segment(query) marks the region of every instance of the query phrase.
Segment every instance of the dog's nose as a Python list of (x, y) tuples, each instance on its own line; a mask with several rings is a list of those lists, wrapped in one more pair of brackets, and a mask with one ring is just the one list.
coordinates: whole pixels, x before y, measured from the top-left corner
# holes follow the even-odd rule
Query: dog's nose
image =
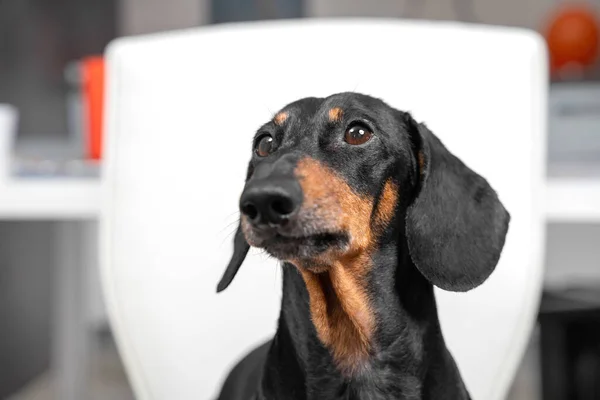
[(244, 191), (240, 199), (240, 210), (248, 219), (254, 225), (283, 225), (294, 215), (301, 205), (302, 199), (302, 192), (300, 186), (295, 180), (290, 179), (281, 181), (270, 181), (266, 180), (250, 184)]

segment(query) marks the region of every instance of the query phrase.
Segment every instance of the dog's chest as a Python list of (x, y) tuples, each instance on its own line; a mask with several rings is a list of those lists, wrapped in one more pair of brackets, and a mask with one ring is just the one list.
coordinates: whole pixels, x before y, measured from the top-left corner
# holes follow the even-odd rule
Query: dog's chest
[(320, 371), (316, 373), (308, 373), (305, 377), (304, 386), (307, 390), (303, 393), (292, 393), (286, 390), (286, 386), (280, 386), (276, 390), (266, 394), (259, 399), (314, 400), (390, 400), (394, 399), (403, 400), (423, 400), (421, 381), (416, 377), (404, 374), (392, 373), (386, 370), (373, 372), (371, 376), (358, 379), (344, 379), (338, 374), (327, 371)]

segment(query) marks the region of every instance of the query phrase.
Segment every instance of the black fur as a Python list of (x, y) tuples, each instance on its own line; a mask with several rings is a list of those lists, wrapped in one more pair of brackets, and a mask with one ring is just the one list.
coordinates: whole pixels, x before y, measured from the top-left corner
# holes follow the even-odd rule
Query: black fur
[[(394, 217), (378, 240), (367, 284), (377, 323), (373, 341), (374, 348), (367, 368), (350, 377), (339, 372), (327, 348), (320, 342), (310, 316), (308, 293), (301, 275), (294, 266), (284, 263), (281, 312), (275, 337), (242, 360), (229, 376), (220, 395), (219, 400), (266, 399), (304, 400), (341, 399), (387, 400), (392, 399), (470, 399), (457, 367), (444, 342), (439, 323), (433, 285), (451, 291), (466, 291), (479, 285), (493, 272), (503, 247), (510, 217), (487, 182), (447, 151), (441, 142), (423, 125), (417, 124), (408, 113), (395, 110), (380, 100), (356, 93), (342, 93), (323, 99), (310, 98), (297, 101), (283, 108), (290, 115), (282, 126), (269, 122), (259, 129), (257, 137), (267, 132), (274, 136), (275, 150), (266, 158), (253, 157), (248, 168), (247, 184), (251, 184), (255, 168), (269, 164), (271, 170), (278, 170), (278, 160), (287, 159), (286, 165), (304, 154), (317, 159), (339, 173), (354, 191), (378, 200), (385, 182), (391, 179), (400, 190)], [(356, 120), (364, 121), (372, 130), (375, 136), (363, 146), (347, 146), (342, 139), (346, 126)], [(243, 234), (239, 230), (235, 240), (234, 255), (217, 290), (222, 291), (231, 283), (248, 250)], [(343, 109), (343, 121), (332, 125), (326, 114), (333, 106)], [(423, 168), (419, 168), (419, 153), (422, 153)]]
[(467, 291), (483, 283), (493, 271), (498, 261), (504, 242), (509, 220), (506, 211), (498, 199), (497, 195), (484, 179), (472, 171), (445, 149), (442, 143), (423, 124), (418, 127), (422, 140), (421, 149), (426, 160), (419, 194), (407, 211), (407, 235), (410, 252), (415, 265), (427, 279), (440, 288), (453, 291)]

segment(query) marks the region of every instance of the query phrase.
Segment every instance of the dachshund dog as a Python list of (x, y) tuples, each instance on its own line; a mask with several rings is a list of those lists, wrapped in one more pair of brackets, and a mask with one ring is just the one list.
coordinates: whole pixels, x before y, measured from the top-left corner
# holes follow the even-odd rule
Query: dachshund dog
[(229, 287), (251, 246), (260, 248), (283, 263), (283, 292), (281, 310), (275, 336), (241, 360), (228, 375), (220, 394), (220, 400), (256, 399), (309, 400), (352, 399), (376, 400), (405, 399), (453, 400), (470, 398), (457, 367), (443, 340), (434, 295), (434, 285), (444, 290), (463, 292), (479, 286), (491, 275), (500, 257), (511, 217), (488, 182), (455, 157), (425, 125), (416, 122), (409, 113), (396, 110), (379, 99), (356, 93), (339, 93), (326, 98), (304, 98), (286, 106), (256, 132), (245, 184), (239, 203), (241, 216), (234, 242), (234, 254), (216, 291)]

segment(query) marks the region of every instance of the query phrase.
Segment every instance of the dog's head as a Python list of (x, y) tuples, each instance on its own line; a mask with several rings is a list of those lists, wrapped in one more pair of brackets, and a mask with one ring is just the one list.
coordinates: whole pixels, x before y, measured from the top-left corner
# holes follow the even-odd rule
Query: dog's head
[(481, 284), (494, 270), (503, 247), (509, 222), (509, 215), (488, 183), (449, 152), (433, 133), (406, 113), (394, 109), (378, 99), (354, 93), (343, 93), (324, 98), (306, 98), (288, 105), (257, 131), (240, 204), (241, 218), (234, 245), (234, 255), (218, 287), (219, 292), (231, 283), (251, 246), (261, 248), (276, 258), (316, 274), (328, 271), (336, 263), (357, 259), (377, 247), (385, 234), (401, 226), (413, 263), (432, 284), (446, 290), (467, 291)]

